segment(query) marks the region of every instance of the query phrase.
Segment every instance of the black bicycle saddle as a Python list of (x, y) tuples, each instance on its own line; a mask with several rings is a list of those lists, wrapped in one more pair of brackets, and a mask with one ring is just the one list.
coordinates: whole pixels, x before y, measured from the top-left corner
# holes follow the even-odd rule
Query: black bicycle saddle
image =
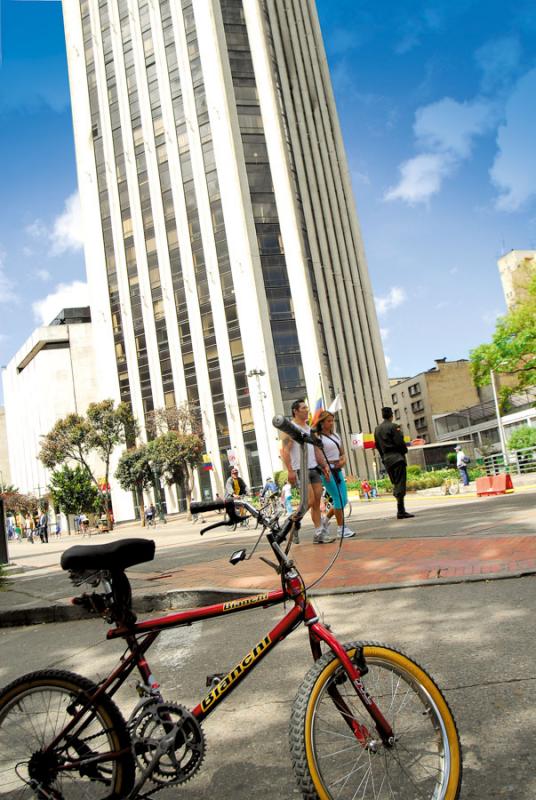
[(155, 544), (153, 540), (134, 538), (130, 538), (100, 545), (77, 545), (70, 548), (63, 553), (61, 559), (61, 567), (65, 570), (77, 571), (90, 570), (107, 570), (111, 572), (125, 569), (133, 565), (153, 560), (155, 551)]

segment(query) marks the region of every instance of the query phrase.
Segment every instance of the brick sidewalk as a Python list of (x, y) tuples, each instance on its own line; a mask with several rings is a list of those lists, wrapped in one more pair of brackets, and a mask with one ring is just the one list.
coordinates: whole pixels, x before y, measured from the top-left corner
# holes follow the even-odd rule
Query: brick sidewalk
[[(326, 591), (354, 591), (367, 588), (426, 583), (485, 576), (502, 577), (536, 571), (536, 537), (491, 535), (486, 537), (407, 539), (372, 540), (346, 539), (339, 556), (317, 588)], [(279, 584), (278, 576), (265, 564), (256, 557), (233, 566), (223, 559), (188, 565), (165, 573), (144, 573), (143, 577), (161, 590), (179, 588), (211, 587), (217, 589), (228, 589), (235, 592), (277, 588)], [(301, 544), (294, 547), (292, 553), (298, 568), (308, 584), (317, 579), (333, 558), (338, 545), (315, 546), (311, 544)]]
[[(533, 489), (514, 495), (487, 499), (410, 498), (411, 510), (417, 514), (414, 519), (401, 522), (394, 518), (392, 504), (358, 504), (350, 523), (360, 534), (355, 538), (344, 540), (341, 551), (328, 573), (314, 588), (314, 592), (325, 593), (368, 591), (426, 584), (501, 578), (536, 572), (536, 516), (534, 512), (536, 493)], [(9, 548), (14, 563), (0, 596), (0, 626), (71, 619), (76, 610), (69, 602), (75, 590), (60, 565), (61, 552), (74, 544), (95, 545), (131, 536), (154, 538), (157, 544), (154, 562), (133, 566), (128, 573), (139, 610), (200, 605), (216, 601), (215, 596), (234, 595), (279, 587), (279, 577), (257, 556), (274, 557), (265, 541), (251, 559), (232, 567), (228, 558), (234, 550), (245, 547), (250, 554), (257, 537), (256, 530), (230, 532), (223, 528), (200, 539), (200, 528), (183, 517), (169, 520), (169, 524), (148, 531), (135, 525), (123, 525), (110, 533), (88, 539), (73, 536), (50, 540), (49, 545), (18, 543)], [(316, 583), (337, 552), (338, 543), (320, 546), (312, 545), (312, 529), (309, 522), (301, 532), (302, 544), (293, 546), (292, 555), (307, 585)], [(206, 523), (217, 521), (218, 515), (207, 517)]]

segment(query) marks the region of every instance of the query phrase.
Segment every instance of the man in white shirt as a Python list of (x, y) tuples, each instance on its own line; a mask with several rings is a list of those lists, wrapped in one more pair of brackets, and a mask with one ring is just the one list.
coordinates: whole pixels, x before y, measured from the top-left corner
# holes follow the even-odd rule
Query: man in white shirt
[(467, 467), (470, 461), (459, 444), (455, 448), (457, 459), (457, 466), (463, 485), (466, 486), (470, 484)]
[[(335, 539), (329, 536), (322, 526), (320, 506), (322, 491), (321, 472), (326, 471), (326, 478), (329, 478), (329, 469), (321, 469), (318, 465), (313, 445), (307, 444), (308, 491), (308, 506), (315, 529), (313, 544), (331, 543)], [(284, 434), (281, 452), (281, 457), (288, 473), (288, 479), (291, 485), (297, 485), (299, 478), (300, 456), (300, 446), (288, 436)], [(308, 423), (309, 410), (303, 398), (294, 401), (291, 407), (292, 421), (309, 434), (310, 430)], [(299, 538), (295, 535), (294, 541), (299, 544)]]

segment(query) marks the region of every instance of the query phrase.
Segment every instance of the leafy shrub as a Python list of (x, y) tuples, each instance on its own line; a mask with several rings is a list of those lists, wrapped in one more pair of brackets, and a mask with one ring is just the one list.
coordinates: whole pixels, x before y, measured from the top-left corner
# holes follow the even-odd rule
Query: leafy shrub
[(416, 465), (411, 465), (407, 467), (407, 475), (408, 479), (416, 479), (420, 478), (422, 474), (422, 470), (420, 466)]
[(511, 450), (516, 450), (531, 447), (536, 445), (536, 428), (528, 425), (523, 425), (512, 433), (508, 440), (508, 448)]
[(446, 457), (447, 463), (451, 466), (456, 466), (457, 459), (457, 455), (456, 452), (449, 452)]

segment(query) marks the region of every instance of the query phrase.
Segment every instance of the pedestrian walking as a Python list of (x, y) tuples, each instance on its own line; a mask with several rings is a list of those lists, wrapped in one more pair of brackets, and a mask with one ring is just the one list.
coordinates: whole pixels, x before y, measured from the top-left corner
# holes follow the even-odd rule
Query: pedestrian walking
[(460, 444), (455, 447), (456, 455), (456, 463), (463, 485), (465, 486), (469, 485), (470, 481), (468, 473), (468, 464), (470, 463), (470, 459), (464, 452)]
[(31, 516), (28, 512), (25, 517), (24, 524), (25, 536), (29, 542), (34, 543), (33, 536), (33, 521)]
[(38, 531), (41, 543), (48, 543), (48, 515), (46, 511), (42, 511), (42, 512), (39, 518), (39, 526)]
[(383, 407), (381, 411), (383, 421), (374, 431), (375, 444), (393, 486), (393, 494), (397, 501), (397, 519), (411, 518), (415, 516), (407, 512), (405, 508), (406, 483), (407, 479), (407, 464), (405, 456), (408, 451), (399, 425), (393, 422), (393, 410), (389, 407)]
[(289, 481), (287, 480), (282, 488), (280, 497), (282, 505), (284, 506), (286, 514), (290, 516), (293, 512), (292, 499), (292, 487)]
[(327, 533), (329, 529), (329, 523), (334, 514), (338, 524), (337, 534), (338, 538), (352, 538), (356, 533), (344, 524), (344, 514), (343, 510), (348, 501), (346, 481), (343, 467), (346, 463), (346, 457), (341, 438), (334, 430), (334, 415), (327, 410), (320, 413), (315, 429), (322, 442), (322, 449), (315, 447), (315, 452), (319, 465), (328, 469), (320, 476), (323, 486), (332, 499), (332, 506), (323, 521), (323, 529)]
[[(330, 537), (322, 525), (320, 506), (322, 492), (321, 469), (318, 464), (314, 446), (307, 443), (308, 496), (307, 501), (313, 523), (315, 528), (313, 540), (313, 544), (323, 544), (333, 542), (334, 538)], [(289, 435), (283, 434), (282, 442), (281, 457), (287, 471), (290, 484), (294, 486), (300, 479), (299, 473), (300, 463), (300, 447)], [(303, 398), (293, 401), (291, 408), (292, 422), (306, 432), (310, 433), (311, 429), (307, 421), (309, 417), (309, 409)], [(299, 544), (299, 538), (295, 533), (294, 542)], [(325, 467), (326, 479), (330, 470)]]

